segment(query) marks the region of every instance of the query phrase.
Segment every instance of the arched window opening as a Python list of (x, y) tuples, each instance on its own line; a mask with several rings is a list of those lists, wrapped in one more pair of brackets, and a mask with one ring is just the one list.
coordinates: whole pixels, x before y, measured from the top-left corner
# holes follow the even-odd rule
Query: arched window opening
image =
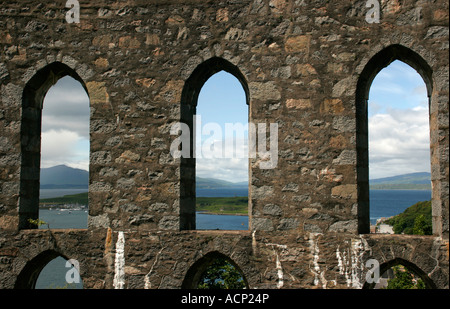
[[(81, 78), (69, 67), (59, 62), (55, 62), (38, 71), (25, 86), (22, 98), (20, 198), (19, 203), (19, 229), (31, 229), (40, 227), (55, 228), (87, 228), (87, 209), (81, 209), (82, 204), (87, 208), (87, 204), (89, 153), (89, 99), (86, 88)], [(73, 209), (67, 209), (68, 205), (77, 206), (83, 213), (79, 216), (80, 224), (57, 222), (43, 214), (50, 209), (64, 209), (65, 214), (73, 213)], [(41, 214), (45, 217), (40, 217), (39, 206), (47, 207)], [(64, 214), (58, 210), (53, 213), (53, 217)], [(82, 196), (73, 196), (73, 194), (83, 192)], [(59, 198), (50, 200), (41, 200), (47, 198)]]
[(79, 272), (79, 265), (74, 261), (67, 260), (61, 257), (57, 257), (51, 261), (43, 268), (38, 277), (36, 282), (35, 289), (83, 289), (83, 284)]
[[(247, 174), (247, 184), (250, 182), (248, 174), (248, 162), (244, 163), (246, 157), (248, 161), (248, 144), (242, 146), (240, 133), (244, 132), (244, 138), (248, 135), (249, 111), (248, 113), (249, 91), (245, 78), (236, 66), (222, 58), (214, 57), (199, 65), (187, 80), (183, 89), (181, 99), (181, 122), (184, 126), (189, 128), (189, 147), (181, 150), (183, 154), (180, 159), (180, 230), (197, 230), (197, 189), (207, 188), (213, 184), (223, 186), (229, 184), (222, 181), (210, 181), (211, 177), (224, 177), (232, 182), (238, 182), (241, 187), (245, 186), (245, 174)], [(224, 172), (220, 167), (224, 167), (226, 160), (209, 165), (200, 162), (197, 169), (197, 148), (204, 151), (200, 155), (213, 157), (218, 154), (223, 156), (232, 154), (236, 156), (228, 159), (228, 172)], [(249, 198), (236, 193), (225, 203), (234, 203), (234, 197), (238, 199), (237, 203), (243, 205), (248, 202)], [(226, 136), (227, 128), (232, 132), (239, 132), (232, 143), (224, 143), (222, 137)], [(229, 227), (212, 226), (204, 227), (200, 221), (198, 226), (202, 229), (233, 229)], [(219, 116), (220, 120), (214, 119), (208, 120), (208, 116), (202, 116), (204, 107), (209, 109), (208, 115)], [(245, 219), (243, 223), (240, 219), (239, 227), (234, 229), (248, 229), (249, 220)], [(214, 201), (198, 201), (205, 206), (217, 205), (217, 195)], [(208, 90), (210, 84), (218, 79), (217, 89)], [(201, 142), (202, 136), (196, 134), (198, 130), (206, 132), (207, 137)], [(210, 93), (210, 98), (206, 98), (207, 103), (202, 103), (203, 93)], [(239, 110), (232, 112), (231, 103), (239, 105)], [(235, 86), (231, 89), (224, 87), (231, 82)], [(228, 122), (228, 127), (222, 128), (218, 121), (223, 124)], [(197, 174), (201, 178), (198, 185), (196, 184)], [(221, 137), (222, 143), (216, 141), (217, 135)], [(225, 146), (233, 150), (229, 153), (225, 151)], [(212, 176), (205, 174), (209, 167)], [(218, 96), (218, 89), (226, 89)], [(233, 99), (236, 93), (240, 97), (238, 100)], [(223, 144), (222, 150), (217, 145), (218, 144)], [(223, 207), (218, 205), (219, 213)], [(247, 211), (250, 217), (252, 213), (248, 211), (249, 205)], [(212, 98), (218, 102), (211, 102)], [(219, 79), (225, 77), (225, 81)], [(187, 151), (190, 155), (185, 155)], [(247, 173), (243, 170), (247, 168)], [(243, 175), (240, 179), (238, 175)]]
[(15, 285), (16, 289), (83, 289), (83, 283), (80, 274), (80, 266), (77, 260), (71, 259), (67, 259), (57, 252), (52, 250), (47, 250), (38, 255), (27, 263), (17, 278)]
[(399, 258), (380, 265), (380, 275), (377, 281), (370, 283), (365, 282), (364, 288), (375, 289), (436, 289), (436, 287), (432, 280), (419, 268), (415, 265), (405, 260)]
[[(370, 189), (379, 179), (393, 183), (388, 177), (420, 172), (439, 171), (440, 165), (437, 118), (437, 102), (433, 90), (432, 69), (422, 57), (410, 49), (400, 45), (392, 45), (379, 52), (368, 61), (358, 79), (356, 91), (356, 134), (357, 166), (358, 232), (362, 234), (373, 232), (376, 228), (371, 224), (375, 218), (373, 204), (376, 197), (372, 192), (380, 193)], [(386, 82), (383, 91), (391, 99), (396, 92), (402, 94), (407, 100), (407, 106), (402, 109), (398, 107), (398, 102), (389, 103), (388, 107), (379, 105), (383, 101), (373, 102), (372, 92), (369, 103), (369, 93), (377, 75), (389, 77), (392, 73), (379, 72), (390, 65), (400, 65), (401, 74), (392, 80)], [(442, 230), (441, 200), (442, 196), (439, 173), (432, 173), (427, 175), (429, 184), (431, 177), (432, 222), (433, 234), (440, 234)], [(421, 85), (416, 85), (413, 90), (401, 90), (394, 81), (400, 82), (407, 81), (411, 75), (416, 80), (422, 79)], [(409, 106), (413, 101), (409, 96), (416, 92), (423, 95), (419, 100), (419, 105)], [(427, 163), (418, 163), (412, 159), (418, 155), (422, 162), (427, 162), (430, 167), (426, 168)], [(393, 136), (397, 132), (403, 132), (404, 136), (400, 138)], [(418, 144), (422, 145), (419, 152), (414, 146)], [(410, 160), (405, 168), (404, 162), (406, 159)], [(369, 133), (372, 134), (369, 148)], [(382, 172), (397, 173), (383, 175)], [(416, 200), (429, 199), (430, 196)], [(378, 116), (376, 111), (383, 111)], [(394, 195), (399, 192), (391, 190)], [(398, 201), (392, 202), (398, 206)], [(379, 137), (384, 133), (384, 138)], [(428, 129), (424, 126), (428, 123)], [(397, 152), (401, 148), (403, 152)], [(404, 177), (402, 185), (405, 185)]]
[(196, 154), (196, 229), (248, 230), (248, 107), (246, 103), (245, 93), (239, 81), (232, 74), (222, 71), (212, 76), (202, 87), (198, 100), (195, 123), (196, 127), (196, 142), (195, 146)]
[(42, 113), (41, 155), (40, 190), (40, 219), (48, 224), (49, 228), (87, 228), (88, 189), (89, 181), (89, 98), (81, 84), (70, 76), (62, 77), (54, 86), (49, 89), (44, 99)]
[(431, 182), (429, 108), (426, 85), (420, 75), (412, 68), (403, 62), (395, 61), (378, 73), (371, 85), (368, 105), (369, 145), (370, 203), (371, 232), (382, 233), (431, 234)]
[(222, 254), (217, 252), (213, 252), (208, 254), (194, 264), (189, 270), (183, 283), (183, 288), (192, 289), (245, 289), (249, 287), (242, 272), (239, 268), (233, 261)]

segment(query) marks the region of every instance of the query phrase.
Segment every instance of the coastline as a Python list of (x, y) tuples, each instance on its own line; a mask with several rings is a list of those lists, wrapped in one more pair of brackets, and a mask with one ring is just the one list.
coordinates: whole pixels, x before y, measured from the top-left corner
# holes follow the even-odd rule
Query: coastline
[(218, 213), (207, 211), (199, 211), (195, 212), (198, 214), (211, 215), (221, 215), (238, 216), (248, 216), (248, 214), (231, 213)]

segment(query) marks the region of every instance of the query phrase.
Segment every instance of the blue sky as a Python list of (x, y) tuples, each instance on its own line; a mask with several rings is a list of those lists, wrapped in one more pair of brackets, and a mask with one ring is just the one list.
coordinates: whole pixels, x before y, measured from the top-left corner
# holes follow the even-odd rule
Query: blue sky
[[(212, 76), (203, 86), (198, 99), (197, 110), (197, 115), (201, 116), (202, 127), (208, 123), (217, 123), (221, 129), (221, 135), (217, 129), (215, 133), (221, 136), (213, 136), (214, 132), (209, 134), (202, 134), (201, 140), (197, 140), (196, 162), (197, 176), (217, 178), (233, 182), (248, 181), (248, 132), (244, 132), (243, 136), (233, 137), (245, 147), (233, 148), (225, 145), (225, 138), (234, 139), (231, 135), (226, 133), (225, 127), (226, 123), (233, 124), (238, 123), (246, 127), (248, 126), (248, 106), (246, 103), (246, 95), (239, 81), (232, 75), (226, 72), (222, 71)], [(213, 138), (215, 148), (221, 153), (215, 153), (218, 158), (203, 158), (200, 143), (208, 145), (208, 138)], [(201, 135), (198, 127), (197, 129), (197, 136)]]
[(221, 72), (214, 74), (203, 86), (199, 96), (197, 108), (197, 114), (201, 114), (203, 118), (208, 119), (208, 121), (219, 123), (222, 127), (227, 122), (233, 122), (248, 123), (248, 106), (246, 103), (246, 98), (245, 93), (239, 81), (232, 75), (222, 70)]
[[(391, 65), (381, 71), (374, 80), (370, 89), (369, 104), (369, 163), (371, 179), (392, 176), (406, 173), (430, 171), (429, 146), (428, 103), (425, 85), (419, 74), (409, 66), (399, 61), (394, 61)], [(64, 164), (74, 167), (88, 169), (89, 155), (89, 99), (81, 85), (69, 77), (62, 79), (48, 91), (44, 101), (42, 140), (42, 167)], [(228, 122), (248, 124), (248, 108), (243, 88), (235, 77), (223, 71), (212, 76), (204, 85), (198, 98), (197, 114), (201, 115), (202, 125), (209, 123), (218, 123), (223, 130), (221, 136), (225, 135), (224, 125)], [(235, 155), (235, 158), (223, 159), (205, 159), (197, 158), (197, 175), (201, 177), (212, 177), (236, 182), (248, 180), (247, 142)], [(222, 143), (221, 138), (216, 138), (214, 145)], [(203, 135), (202, 142), (211, 136)]]

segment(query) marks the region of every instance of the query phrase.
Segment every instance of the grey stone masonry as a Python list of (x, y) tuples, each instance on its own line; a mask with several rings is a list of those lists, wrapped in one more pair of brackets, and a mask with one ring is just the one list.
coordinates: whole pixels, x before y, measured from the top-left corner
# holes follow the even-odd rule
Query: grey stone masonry
[[(41, 268), (56, 255), (79, 261), (84, 288), (181, 288), (195, 286), (201, 272), (213, 257), (224, 256), (241, 270), (248, 288), (362, 288), (372, 286), (366, 280), (369, 259), (377, 260), (383, 269), (401, 263), (413, 266), (429, 287), (448, 288), (449, 176), (449, 58), (448, 1), (397, 0), (359, 1), (244, 0), (224, 1), (182, 0), (18, 1), (1, 0), (0, 9), (0, 288), (33, 288)], [(367, 103), (370, 86), (377, 73), (395, 59), (407, 63), (421, 75), (427, 87), (430, 111), (430, 145), (432, 180), (433, 236), (381, 235), (370, 234)], [(237, 78), (245, 91), (251, 122), (278, 125), (278, 149), (275, 169), (261, 169), (261, 157), (249, 158), (249, 231), (197, 231), (195, 219), (195, 158), (173, 158), (170, 148), (177, 136), (170, 133), (174, 123), (185, 123), (192, 130), (198, 95), (207, 78), (220, 71), (226, 71)], [(37, 219), (39, 214), (40, 140), (43, 99), (49, 88), (66, 75), (78, 80), (90, 98), (89, 222), (87, 230), (53, 230), (33, 228), (28, 219)]]

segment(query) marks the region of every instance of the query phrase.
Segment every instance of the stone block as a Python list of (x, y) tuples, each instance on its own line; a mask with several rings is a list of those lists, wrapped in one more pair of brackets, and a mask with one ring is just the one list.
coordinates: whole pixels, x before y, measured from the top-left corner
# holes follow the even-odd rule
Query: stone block
[[(321, 113), (327, 113), (331, 114), (336, 115), (342, 114), (345, 110), (343, 103), (341, 99), (325, 99), (321, 105), (320, 109)], [(348, 130), (348, 124), (342, 125), (336, 124), (338, 130), (342, 130), (341, 126), (344, 126), (344, 130)]]
[(93, 81), (86, 83), (87, 90), (89, 95), (91, 105), (109, 103), (109, 96), (106, 89), (105, 82), (100, 82)]
[(309, 99), (288, 99), (286, 102), (286, 107), (290, 109), (294, 109), (292, 108), (304, 110), (306, 109), (310, 109), (312, 105), (311, 104), (311, 100)]
[(132, 49), (136, 49), (140, 47), (141, 45), (141, 44), (140, 40), (135, 37), (129, 36), (126, 36), (119, 38), (119, 44), (118, 42), (119, 47), (124, 48)]
[(332, 197), (339, 198), (356, 200), (357, 196), (357, 185), (349, 184), (345, 185), (342, 185), (333, 187), (331, 193)]
[(298, 36), (289, 37), (286, 41), (285, 44), (285, 51), (289, 53), (309, 53), (311, 39), (310, 35), (300, 35)]
[(270, 100), (280, 100), (281, 98), (281, 94), (277, 88), (277, 87), (274, 82), (268, 82), (264, 83), (260, 82), (251, 82), (249, 85), (250, 95), (252, 99), (265, 101)]

